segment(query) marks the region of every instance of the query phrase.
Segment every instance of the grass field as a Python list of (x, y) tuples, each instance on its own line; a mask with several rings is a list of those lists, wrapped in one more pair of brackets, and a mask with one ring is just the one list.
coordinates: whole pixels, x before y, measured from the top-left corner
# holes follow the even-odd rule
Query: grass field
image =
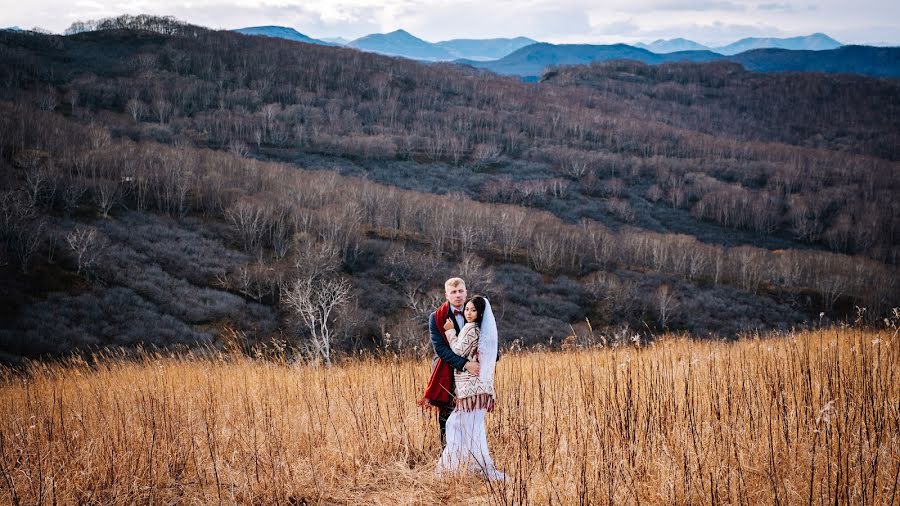
[(35, 365), (26, 373), (4, 370), (0, 382), (0, 504), (92, 503), (96, 504), (319, 503), (398, 503), (813, 504), (896, 504), (900, 467), (900, 351), (897, 332), (835, 328), (726, 343), (666, 338), (644, 348), (578, 349), (553, 353), (506, 353), (497, 368), (498, 407), (488, 418), (489, 441), (496, 464), (513, 478), (504, 484), (488, 483), (472, 475), (441, 481), (433, 475), (440, 449), (433, 415), (419, 411), (415, 402), (431, 369), (429, 360), (377, 358), (354, 361), (327, 369), (233, 355), (165, 357), (148, 354), (137, 360), (105, 359), (93, 364), (75, 361)]

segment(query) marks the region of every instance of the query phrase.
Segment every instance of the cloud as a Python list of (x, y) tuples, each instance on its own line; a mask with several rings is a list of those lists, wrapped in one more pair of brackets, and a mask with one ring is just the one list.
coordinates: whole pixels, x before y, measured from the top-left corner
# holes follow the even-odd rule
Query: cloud
[(25, 2), (5, 1), (0, 19), (0, 26), (40, 26), (60, 33), (74, 21), (128, 14), (172, 15), (187, 22), (215, 28), (235, 28), (260, 25), (286, 25), (313, 37), (343, 36), (351, 39), (367, 34), (403, 28), (427, 40), (524, 36), (551, 42), (590, 43), (632, 42), (679, 37), (720, 45), (748, 36), (791, 36), (822, 32), (847, 42), (883, 41), (900, 43), (900, 2), (883, 0), (818, 0), (814, 3), (801, 0), (766, 0), (760, 4), (744, 0), (584, 0), (146, 0), (32, 0)]
[(624, 35), (631, 36), (635, 33), (640, 31), (640, 27), (635, 23), (633, 19), (626, 19), (628, 20), (615, 21), (602, 25), (594, 26), (593, 33), (597, 35)]
[(765, 3), (757, 6), (757, 9), (763, 11), (777, 11), (790, 12), (795, 11), (791, 4), (787, 3)]
[(459, 38), (484, 38), (525, 36), (540, 40), (551, 40), (562, 35), (568, 37), (586, 37), (592, 29), (586, 9), (578, 4), (554, 4), (535, 2), (526, 7), (524, 3), (509, 1), (494, 2), (480, 1), (442, 3), (435, 5), (420, 5), (394, 17), (392, 26), (405, 28), (412, 33), (427, 40), (435, 41)]
[(635, 2), (622, 7), (621, 10), (627, 12), (639, 13), (658, 12), (741, 12), (746, 10), (745, 6), (741, 4), (729, 1), (713, 0), (700, 0), (696, 1), (684, 0), (667, 0), (659, 2)]

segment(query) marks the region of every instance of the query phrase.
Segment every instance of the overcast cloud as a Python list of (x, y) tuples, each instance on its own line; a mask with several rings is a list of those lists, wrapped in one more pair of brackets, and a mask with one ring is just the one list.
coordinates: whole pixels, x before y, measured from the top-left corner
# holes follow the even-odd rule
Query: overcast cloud
[(735, 0), (614, 0), (602, 2), (579, 0), (500, 0), (494, 1), (408, 0), (103, 0), (0, 0), (0, 26), (39, 27), (60, 33), (74, 21), (119, 15), (144, 13), (175, 16), (184, 21), (213, 28), (236, 28), (261, 25), (285, 25), (313, 37), (341, 36), (351, 39), (371, 33), (391, 31), (402, 28), (426, 40), (435, 41), (457, 38), (479, 38), (525, 36), (554, 43), (598, 43), (651, 41), (660, 38), (682, 37), (711, 45), (722, 45), (747, 36), (787, 37), (823, 32), (845, 43), (900, 43), (900, 2), (865, 0), (795, 1), (758, 3)]

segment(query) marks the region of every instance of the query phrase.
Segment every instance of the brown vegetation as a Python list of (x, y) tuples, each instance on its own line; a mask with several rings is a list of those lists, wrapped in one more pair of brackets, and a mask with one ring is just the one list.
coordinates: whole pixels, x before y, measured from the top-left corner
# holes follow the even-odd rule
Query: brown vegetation
[[(900, 89), (896, 80), (821, 74), (752, 74), (732, 64), (674, 64), (658, 66), (622, 63), (563, 69), (547, 82), (532, 85), (448, 64), (427, 65), (355, 51), (202, 29), (163, 18), (121, 18), (74, 28), (101, 30), (62, 37), (0, 33), (4, 58), (0, 78), (6, 98), (105, 125), (114, 135), (177, 144), (190, 143), (247, 154), (320, 153), (371, 160), (414, 159), (485, 168), (499, 162), (519, 159), (540, 165), (541, 171), (509, 181), (489, 177), (484, 199), (541, 207), (541, 194), (559, 199), (564, 177), (570, 194), (593, 195), (597, 186), (618, 200), (617, 178), (636, 188), (657, 184), (664, 199), (655, 201), (689, 211), (695, 218), (762, 235), (773, 233), (847, 253), (860, 253), (890, 263), (898, 263), (897, 156)], [(636, 219), (627, 202), (612, 201), (609, 214), (620, 224)]]
[(24, 371), (3, 370), (0, 388), (0, 502), (15, 504), (72, 503), (126, 504), (171, 502), (280, 503), (454, 503), (763, 504), (893, 504), (900, 474), (898, 336), (895, 330), (871, 331), (843, 328), (825, 329), (723, 343), (666, 337), (650, 345), (601, 349), (570, 343), (562, 353), (506, 353), (497, 370), (498, 408), (488, 419), (488, 436), (495, 462), (512, 477), (507, 484), (488, 484), (475, 477), (440, 482), (433, 474), (439, 450), (434, 420), (414, 404), (428, 375), (429, 362), (421, 359), (368, 358), (329, 368), (290, 364), (279, 350), (241, 350), (237, 340), (229, 353), (173, 357), (149, 353), (131, 361), (108, 357), (31, 365)]

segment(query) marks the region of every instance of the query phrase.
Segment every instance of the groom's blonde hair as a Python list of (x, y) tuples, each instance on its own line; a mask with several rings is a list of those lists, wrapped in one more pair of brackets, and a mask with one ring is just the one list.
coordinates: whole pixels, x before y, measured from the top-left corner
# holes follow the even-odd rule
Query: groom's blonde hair
[(455, 287), (461, 285), (465, 286), (465, 282), (462, 278), (456, 277), (449, 279), (445, 281), (445, 289), (452, 287)]

